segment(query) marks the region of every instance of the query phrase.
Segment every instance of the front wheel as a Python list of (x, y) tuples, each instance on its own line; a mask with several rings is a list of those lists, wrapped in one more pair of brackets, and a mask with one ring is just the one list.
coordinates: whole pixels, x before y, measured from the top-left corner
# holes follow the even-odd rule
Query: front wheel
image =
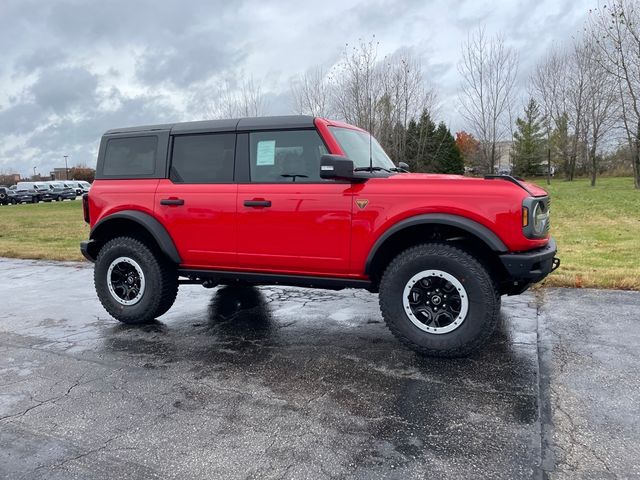
[(416, 246), (401, 253), (389, 264), (381, 280), (379, 298), (381, 311), (386, 323), (392, 332), (401, 342), (420, 353), (440, 357), (458, 357), (468, 355), (483, 346), (495, 330), (499, 314), (499, 296), (495, 285), (489, 273), (484, 266), (468, 253), (453, 246), (433, 243)]
[(107, 242), (100, 251), (96, 260), (94, 275), (95, 288), (100, 301), (109, 314), (121, 322), (129, 324), (138, 324), (147, 323), (166, 312), (174, 302), (178, 289), (178, 278), (175, 266), (152, 251), (148, 246), (136, 239), (127, 237), (118, 237)]

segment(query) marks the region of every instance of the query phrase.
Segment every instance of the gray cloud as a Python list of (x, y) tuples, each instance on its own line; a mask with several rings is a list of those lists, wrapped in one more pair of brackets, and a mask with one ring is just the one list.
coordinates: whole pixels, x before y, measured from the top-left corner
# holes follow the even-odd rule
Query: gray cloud
[(526, 73), (550, 44), (567, 38), (580, 24), (581, 16), (597, 1), (541, 0), (533, 5), (523, 0), (454, 0), (404, 0), (326, 0), (321, 3), (301, 3), (296, 0), (263, 1), (181, 0), (97, 0), (77, 1), (3, 0), (0, 4), (0, 50), (4, 55), (0, 67), (0, 169), (28, 173), (35, 164), (42, 173), (59, 165), (63, 154), (71, 155), (72, 162), (93, 164), (100, 136), (106, 129), (121, 126), (203, 118), (203, 103), (215, 101), (216, 90), (224, 81), (239, 85), (244, 77), (251, 76), (261, 84), (269, 113), (288, 114), (292, 108), (289, 79), (315, 65), (331, 66), (338, 60), (345, 45), (376, 37), (380, 57), (408, 47), (422, 58), (427, 81), (440, 93), (442, 117), (456, 129), (458, 120), (453, 105), (459, 84), (456, 66), (466, 31), (486, 22), (488, 34), (503, 32), (511, 44), (525, 53), (522, 57), (523, 86)]
[(137, 59), (137, 76), (139, 80), (149, 85), (156, 85), (160, 83), (168, 82), (178, 87), (186, 87), (194, 83), (203, 81), (231, 67), (242, 59), (242, 53), (235, 46), (224, 40), (224, 36), (216, 32), (208, 32), (201, 34), (183, 37), (168, 47), (158, 48), (148, 50)]
[(63, 114), (72, 108), (82, 106), (87, 108), (92, 106), (98, 82), (97, 76), (81, 67), (74, 66), (43, 70), (38, 80), (31, 89), (36, 103), (44, 110), (50, 109), (58, 115)]
[(4, 135), (13, 135), (26, 134), (32, 132), (35, 127), (45, 120), (45, 115), (40, 106), (33, 103), (17, 103), (9, 107), (0, 110), (0, 132)]

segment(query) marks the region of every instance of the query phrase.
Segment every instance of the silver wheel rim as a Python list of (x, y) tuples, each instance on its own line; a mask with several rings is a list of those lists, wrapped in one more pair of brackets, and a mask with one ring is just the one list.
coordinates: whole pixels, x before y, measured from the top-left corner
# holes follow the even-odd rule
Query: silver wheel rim
[(455, 330), (465, 321), (469, 308), (469, 302), (466, 290), (459, 280), (450, 274), (440, 270), (426, 270), (418, 273), (409, 279), (405, 286), (402, 297), (404, 310), (411, 322), (422, 331), (433, 334), (444, 334)]
[(119, 257), (111, 262), (107, 272), (107, 284), (109, 291), (114, 299), (120, 304), (129, 306), (138, 303), (144, 294), (145, 288), (145, 279), (141, 266), (134, 260), (127, 257)]

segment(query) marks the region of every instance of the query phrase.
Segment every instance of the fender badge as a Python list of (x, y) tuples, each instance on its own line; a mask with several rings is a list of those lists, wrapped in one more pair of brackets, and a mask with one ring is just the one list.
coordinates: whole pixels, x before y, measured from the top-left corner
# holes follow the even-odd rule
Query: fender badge
[(355, 202), (360, 209), (364, 209), (368, 204), (370, 202), (366, 199), (356, 199)]

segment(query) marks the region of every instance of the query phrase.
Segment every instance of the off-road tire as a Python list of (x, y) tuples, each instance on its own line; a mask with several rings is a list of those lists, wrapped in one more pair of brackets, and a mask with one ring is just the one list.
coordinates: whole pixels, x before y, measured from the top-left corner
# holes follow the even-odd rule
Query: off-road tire
[[(498, 322), (500, 306), (498, 289), (489, 272), (478, 260), (465, 251), (450, 245), (435, 243), (430, 243), (412, 247), (402, 252), (389, 263), (382, 277), (379, 290), (379, 303), (384, 320), (391, 332), (404, 344), (415, 351), (425, 355), (441, 357), (460, 357), (469, 355), (483, 346), (492, 335)], [(434, 269), (448, 273), (463, 285), (468, 297), (468, 311), (462, 323), (452, 331), (438, 334), (425, 332), (415, 325), (406, 313), (403, 303), (404, 289), (411, 278), (420, 272)]]
[[(178, 289), (178, 278), (175, 266), (160, 255), (153, 252), (149, 247), (139, 240), (128, 237), (117, 237), (106, 243), (100, 250), (96, 259), (94, 271), (94, 282), (98, 298), (107, 312), (116, 319), (127, 324), (141, 324), (148, 323), (166, 312), (174, 303)], [(146, 285), (142, 296), (137, 303), (130, 305), (123, 305), (115, 300), (109, 289), (107, 282), (107, 274), (110, 264), (119, 257), (127, 257), (137, 262), (143, 272)]]

